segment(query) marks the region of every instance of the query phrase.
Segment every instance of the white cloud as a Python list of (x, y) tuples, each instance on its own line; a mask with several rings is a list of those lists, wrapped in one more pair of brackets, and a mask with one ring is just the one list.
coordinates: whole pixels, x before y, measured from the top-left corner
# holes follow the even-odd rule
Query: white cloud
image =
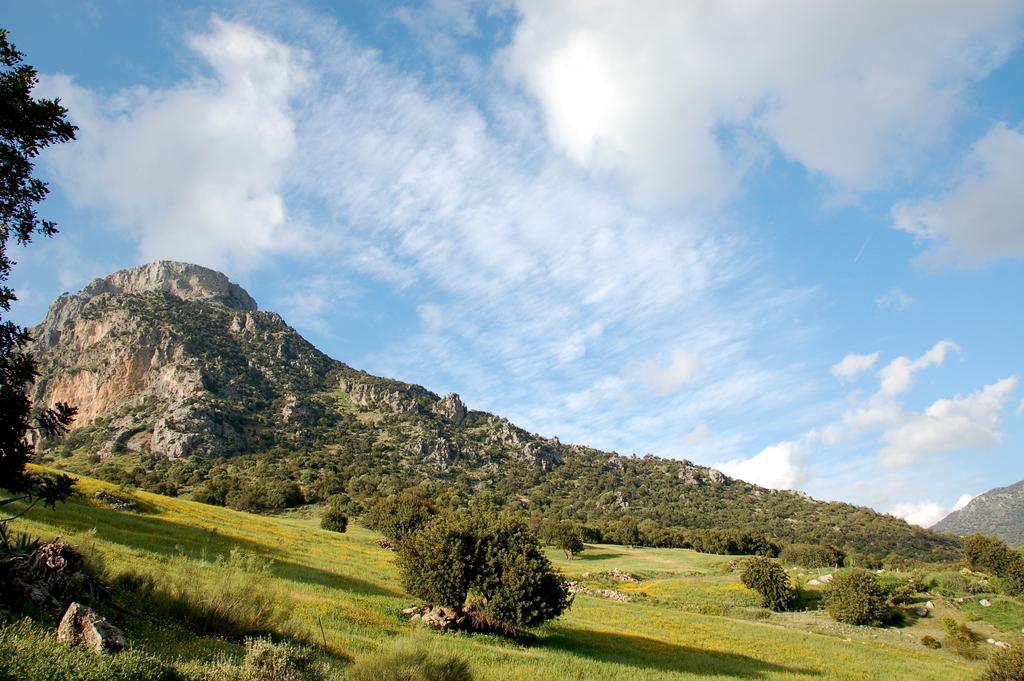
[(947, 355), (951, 352), (959, 352), (959, 347), (954, 341), (944, 340), (937, 343), (927, 352), (915, 360), (902, 356), (893, 360), (879, 372), (880, 388), (879, 394), (886, 397), (894, 396), (902, 393), (909, 389), (913, 381), (914, 374), (926, 368), (933, 366), (942, 366)]
[(805, 462), (807, 455), (807, 445), (800, 441), (784, 441), (764, 449), (756, 455), (747, 459), (734, 459), (723, 463), (713, 464), (715, 468), (732, 477), (763, 486), (776, 489), (795, 489), (807, 479), (807, 473), (805, 469)]
[(418, 307), (417, 311), (421, 319), (430, 333), (437, 333), (443, 328), (445, 321), (445, 317), (444, 312), (440, 306), (431, 303), (427, 303)]
[(907, 502), (898, 504), (889, 509), (890, 514), (904, 519), (909, 523), (925, 528), (929, 528), (947, 515), (949, 510), (934, 501), (923, 501), (921, 502)]
[(849, 353), (838, 363), (832, 366), (831, 371), (834, 376), (842, 382), (847, 382), (852, 380), (862, 373), (871, 369), (875, 364), (879, 357), (879, 352), (868, 354), (863, 354)]
[(900, 288), (894, 288), (875, 298), (876, 306), (883, 309), (904, 310), (908, 308), (915, 302), (913, 298)]
[(136, 240), (143, 259), (174, 258), (236, 270), (257, 267), (269, 255), (305, 248), (308, 235), (290, 219), (283, 195), (287, 165), (296, 147), (291, 102), (308, 82), (303, 53), (247, 26), (214, 19), (208, 32), (191, 36), (189, 46), (212, 72), (178, 85), (154, 90), (138, 86), (107, 97), (78, 86), (65, 76), (47, 77), (39, 88), (45, 93), (59, 93), (80, 128), (77, 142), (53, 149), (46, 157), (60, 183), (77, 205), (103, 208), (117, 226)]
[(963, 91), (1002, 63), (1020, 42), (1023, 7), (1013, 0), (990, 0), (978, 3), (926, 0), (896, 3), (750, 3), (737, 0), (616, 2), (593, 0), (518, 0), (522, 17), (505, 57), (508, 70), (541, 104), (550, 137), (569, 157), (591, 169), (623, 177), (643, 195), (661, 198), (723, 197), (740, 182), (746, 169), (774, 150), (822, 176), (844, 193), (880, 187), (947, 134), (952, 117), (963, 107)]
[(953, 507), (951, 511), (958, 511), (962, 509), (968, 505), (975, 497), (977, 496), (969, 493), (964, 493), (958, 498)]
[(962, 448), (992, 446), (1000, 441), (1001, 435), (998, 429), (1002, 420), (1003, 410), (1018, 382), (1017, 377), (1007, 377), (965, 397), (938, 400), (928, 407), (923, 414), (911, 417), (905, 423), (887, 431), (884, 435), (888, 445), (880, 453), (882, 463), (891, 467), (909, 465), (931, 453)]
[(893, 224), (929, 247), (919, 259), (926, 264), (972, 266), (1007, 257), (1024, 257), (1024, 190), (1024, 128), (1009, 128), (1001, 123), (994, 126), (973, 148), (950, 191), (941, 197), (899, 204), (892, 209)]
[(681, 349), (676, 349), (671, 352), (667, 362), (647, 361), (633, 364), (626, 369), (625, 374), (634, 382), (655, 395), (662, 397), (676, 392), (689, 382), (700, 366), (700, 359), (692, 352)]

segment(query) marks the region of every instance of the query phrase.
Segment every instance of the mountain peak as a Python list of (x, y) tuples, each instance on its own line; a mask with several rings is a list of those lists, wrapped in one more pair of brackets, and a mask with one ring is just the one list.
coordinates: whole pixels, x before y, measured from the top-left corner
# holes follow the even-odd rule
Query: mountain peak
[(162, 260), (121, 270), (107, 276), (95, 279), (82, 290), (81, 294), (89, 298), (104, 293), (127, 294), (150, 292), (166, 293), (183, 300), (218, 304), (233, 310), (257, 310), (257, 303), (242, 287), (230, 281), (226, 275), (211, 269), (190, 263)]

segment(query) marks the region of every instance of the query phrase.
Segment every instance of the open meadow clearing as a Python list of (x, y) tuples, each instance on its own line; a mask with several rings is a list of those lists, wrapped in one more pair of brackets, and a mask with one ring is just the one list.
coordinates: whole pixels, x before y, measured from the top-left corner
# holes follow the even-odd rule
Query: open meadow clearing
[[(233, 550), (270, 560), (269, 578), (260, 578), (260, 588), (276, 590), (295, 606), (286, 631), (329, 649), (332, 666), (340, 672), (349, 659), (374, 653), (394, 639), (417, 634), (437, 649), (462, 654), (480, 679), (686, 679), (707, 678), (796, 679), (969, 679), (982, 665), (964, 660), (945, 650), (928, 650), (918, 643), (924, 633), (940, 631), (934, 616), (902, 628), (855, 627), (834, 623), (822, 612), (771, 613), (758, 607), (756, 596), (741, 585), (733, 567), (740, 559), (679, 549), (646, 549), (592, 544), (573, 561), (551, 548), (547, 555), (570, 578), (592, 588), (612, 588), (632, 598), (628, 603), (580, 593), (566, 615), (540, 628), (532, 641), (514, 642), (487, 635), (439, 634), (406, 622), (399, 612), (416, 601), (403, 592), (392, 552), (377, 545), (379, 535), (355, 524), (344, 535), (321, 530), (311, 513), (270, 518), (137, 491), (138, 511), (126, 512), (103, 507), (93, 496), (100, 488), (116, 492), (116, 487), (82, 478), (77, 496), (54, 510), (34, 509), (14, 528), (48, 539), (57, 535), (103, 558), (109, 575), (130, 572), (151, 576), (159, 583), (183, 578), (217, 580)], [(182, 667), (242, 653), (238, 644), (116, 614), (111, 618), (124, 627), (131, 643)], [(638, 581), (619, 582), (608, 571), (630, 575)]]

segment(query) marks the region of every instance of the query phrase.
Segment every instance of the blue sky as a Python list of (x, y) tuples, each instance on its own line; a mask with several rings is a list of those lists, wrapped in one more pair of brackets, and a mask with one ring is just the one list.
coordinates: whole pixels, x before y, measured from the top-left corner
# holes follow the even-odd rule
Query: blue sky
[(67, 1), (25, 2), (4, 11), (11, 37), (43, 75), (38, 93), (62, 98), (80, 129), (78, 141), (47, 152), (39, 167), (53, 189), (44, 211), (61, 225), (61, 235), (18, 253), (16, 321), (38, 323), (52, 298), (113, 270), (156, 259), (189, 260), (222, 270), (329, 354), (358, 368), (461, 394), (470, 407), (500, 413), (532, 431), (616, 451), (691, 459), (753, 482), (863, 504), (929, 525), (970, 495), (1024, 478), (1024, 407), (1021, 292), (1024, 281), (1024, 5), (1018, 1), (865, 3), (631, 2), (438, 0), (413, 4), (260, 2), (201, 4)]

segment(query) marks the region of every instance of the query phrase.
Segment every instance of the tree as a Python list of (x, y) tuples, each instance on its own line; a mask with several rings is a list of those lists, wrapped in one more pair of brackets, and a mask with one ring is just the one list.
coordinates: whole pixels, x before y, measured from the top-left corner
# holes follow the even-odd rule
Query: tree
[(554, 539), (554, 544), (565, 553), (567, 559), (571, 560), (585, 549), (583, 529), (578, 525), (568, 521), (564, 521), (558, 524)]
[[(19, 501), (29, 502), (23, 512), (40, 501), (50, 506), (70, 496), (74, 484), (72, 478), (63, 475), (49, 476), (32, 473), (25, 468), (35, 454), (32, 436), (58, 436), (66, 432), (76, 412), (70, 405), (59, 403), (52, 408), (33, 411), (27, 389), (38, 376), (37, 363), (26, 349), (31, 340), (27, 330), (2, 317), (17, 298), (13, 290), (5, 284), (15, 263), (8, 250), (9, 239), (20, 245), (28, 244), (36, 234), (51, 236), (57, 232), (55, 223), (38, 218), (36, 206), (48, 193), (48, 185), (33, 176), (33, 159), (46, 147), (74, 139), (77, 128), (66, 119), (67, 111), (57, 99), (32, 99), (32, 91), (39, 80), (34, 67), (22, 63), (23, 56), (8, 39), (6, 30), (0, 29), (0, 198), (0, 417), (0, 486), (13, 495), (0, 501), (0, 507)], [(5, 532), (6, 523), (18, 515), (0, 518), (0, 532)]]
[(365, 522), (367, 526), (382, 533), (389, 539), (396, 542), (419, 529), (436, 513), (435, 508), (428, 498), (414, 490), (409, 490), (379, 500), (370, 507), (365, 517)]
[(748, 588), (756, 591), (761, 595), (763, 607), (779, 612), (787, 610), (796, 598), (797, 590), (791, 583), (785, 571), (778, 562), (768, 557), (756, 556), (745, 563), (741, 576), (742, 583)]
[(564, 579), (543, 554), (537, 538), (525, 523), (517, 518), (489, 514), (445, 513), (434, 518), (399, 544), (398, 561), (404, 586), (411, 593), (435, 605), (441, 605), (463, 613), (478, 612), (490, 619), (512, 628), (532, 627), (558, 616), (568, 608), (572, 599)]

